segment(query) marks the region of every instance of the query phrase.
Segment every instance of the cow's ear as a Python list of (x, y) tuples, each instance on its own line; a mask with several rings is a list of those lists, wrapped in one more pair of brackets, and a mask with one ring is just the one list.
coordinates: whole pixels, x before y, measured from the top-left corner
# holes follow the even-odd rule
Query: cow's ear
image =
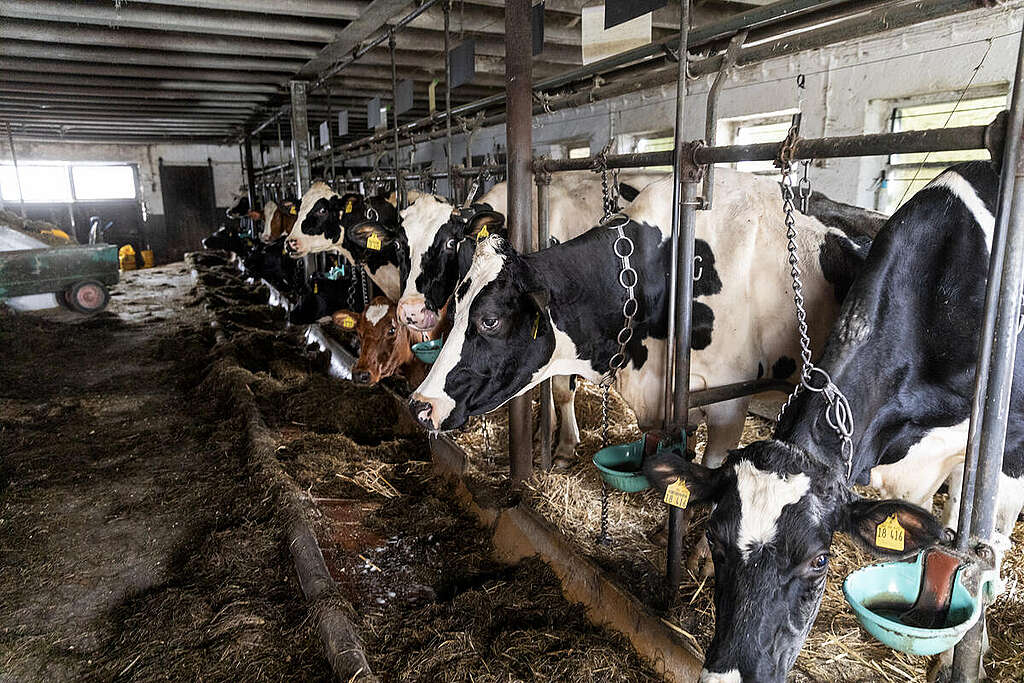
[(505, 236), (506, 232), (504, 227), (505, 219), (502, 214), (492, 211), (483, 211), (475, 215), (466, 225), (464, 236), (475, 241), (479, 241), (490, 235), (495, 234)]
[(351, 239), (359, 246), (371, 251), (380, 251), (394, 241), (394, 236), (380, 224), (375, 222), (364, 221), (354, 226), (349, 230)]
[(545, 312), (549, 304), (550, 298), (549, 290), (544, 289), (527, 292), (527, 295), (531, 300), (539, 312)]
[(248, 217), (254, 220), (263, 220), (263, 211), (251, 210), (248, 213)]
[(893, 499), (880, 501), (855, 497), (844, 505), (842, 522), (843, 528), (856, 543), (873, 554), (884, 557), (898, 557), (913, 554), (944, 539), (943, 526), (934, 515), (920, 507), (903, 501)]
[(681, 480), (686, 492), (686, 504), (712, 502), (716, 502), (720, 496), (725, 475), (725, 468), (708, 468), (690, 461), (672, 450), (664, 450), (644, 459), (642, 467), (643, 473), (654, 488), (663, 495), (670, 486), (675, 485), (675, 491), (681, 490), (677, 483)]
[[(348, 215), (357, 211), (362, 212), (363, 197), (357, 193), (346, 193), (345, 195), (332, 197), (332, 204), (331, 208), (338, 211), (340, 216)], [(334, 202), (335, 198), (338, 201)]]
[(332, 314), (332, 322), (338, 327), (345, 331), (355, 331), (359, 321), (360, 315), (347, 310), (339, 310)]

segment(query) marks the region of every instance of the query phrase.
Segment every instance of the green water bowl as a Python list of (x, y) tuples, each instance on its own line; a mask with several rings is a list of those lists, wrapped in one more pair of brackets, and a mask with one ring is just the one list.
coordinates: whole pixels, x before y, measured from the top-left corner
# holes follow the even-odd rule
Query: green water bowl
[[(598, 451), (593, 458), (593, 462), (606, 484), (618, 490), (630, 493), (642, 491), (650, 488), (650, 484), (642, 471), (644, 448), (644, 437), (636, 441), (625, 444), (606, 447)], [(658, 445), (657, 451), (677, 449), (681, 452), (685, 452), (685, 442), (670, 445)]]
[(443, 344), (443, 339), (437, 339), (418, 343), (411, 345), (411, 350), (418, 359), (427, 364), (433, 364), (437, 360)]
[(973, 597), (963, 583), (964, 567), (958, 569), (954, 583), (950, 608), (944, 628), (931, 629), (909, 626), (897, 620), (896, 615), (910, 608), (917, 599), (923, 570), (924, 552), (913, 562), (892, 562), (873, 565), (854, 571), (844, 581), (843, 592), (860, 623), (871, 635), (890, 648), (910, 654), (925, 656), (935, 655), (954, 647), (977, 621), (981, 613), (980, 600)]

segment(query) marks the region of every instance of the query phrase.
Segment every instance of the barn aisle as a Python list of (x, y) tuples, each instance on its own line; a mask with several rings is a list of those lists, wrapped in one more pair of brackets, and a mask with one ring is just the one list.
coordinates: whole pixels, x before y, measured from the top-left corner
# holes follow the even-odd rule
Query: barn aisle
[(0, 313), (0, 681), (118, 680), (318, 680), (330, 676), (316, 639), (304, 621), (307, 615), (272, 512), (249, 487), (236, 425), (196, 390), (209, 354), (208, 328), (188, 299), (192, 283), (181, 263), (124, 275), (108, 310), (90, 318), (54, 311), (29, 316)]

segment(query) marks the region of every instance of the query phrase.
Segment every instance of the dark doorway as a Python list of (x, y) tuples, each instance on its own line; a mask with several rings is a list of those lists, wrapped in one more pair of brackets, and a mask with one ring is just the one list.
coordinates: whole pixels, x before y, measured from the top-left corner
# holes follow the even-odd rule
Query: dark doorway
[(211, 166), (174, 166), (160, 163), (160, 176), (166, 226), (168, 260), (180, 260), (185, 252), (200, 249), (202, 239), (214, 231), (216, 216), (213, 176)]

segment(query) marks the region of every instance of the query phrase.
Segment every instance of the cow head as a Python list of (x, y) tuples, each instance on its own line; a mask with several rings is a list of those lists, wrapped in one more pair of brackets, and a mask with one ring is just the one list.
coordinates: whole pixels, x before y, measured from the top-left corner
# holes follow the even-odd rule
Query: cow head
[(385, 297), (375, 297), (362, 314), (346, 310), (337, 311), (332, 315), (333, 322), (343, 330), (356, 332), (360, 340), (360, 352), (358, 360), (351, 370), (354, 383), (366, 385), (374, 384), (399, 372), (403, 365), (413, 360), (408, 330), (399, 324), (395, 316), (396, 306)]
[(336, 250), (341, 244), (343, 233), (342, 219), (345, 214), (346, 206), (351, 207), (361, 199), (360, 195), (347, 195), (341, 197), (323, 182), (314, 182), (303, 196), (296, 214), (296, 220), (288, 236), (287, 243), (289, 254), (297, 258), (312, 253)]
[[(910, 555), (942, 538), (942, 525), (927, 511), (899, 500), (862, 500), (847, 487), (845, 466), (837, 458), (827, 463), (788, 443), (764, 440), (733, 452), (722, 466), (713, 470), (688, 461), (673, 452), (663, 452), (644, 462), (644, 472), (655, 487), (661, 491), (681, 479), (689, 492), (689, 504), (714, 503), (706, 531), (715, 567), (715, 634), (706, 655), (702, 683), (784, 682), (818, 613), (824, 591), (833, 535), (838, 530), (849, 534), (858, 543), (876, 554), (894, 556)], [(897, 553), (875, 546), (876, 528), (894, 514), (905, 531), (905, 550)]]
[(289, 320), (292, 324), (310, 324), (330, 317), (339, 307), (344, 305), (352, 287), (352, 282), (350, 278), (329, 279), (321, 274), (315, 274), (311, 280), (311, 289), (301, 296), (297, 303), (290, 309)]
[(248, 196), (243, 187), (232, 195), (231, 203), (225, 214), (230, 218), (237, 219), (247, 215), (250, 211), (250, 205)]
[(547, 308), (549, 292), (538, 284), (523, 260), (502, 237), (492, 236), (479, 243), (471, 267), (456, 289), (453, 302), (457, 312), (451, 332), (429, 374), (409, 401), (413, 415), (431, 431), (454, 429), (464, 424), (468, 416), (490, 412), (549, 376), (549, 367), (556, 345), (556, 337)]
[(427, 331), (437, 324), (439, 313), (455, 290), (457, 284), (472, 262), (476, 241), (491, 234), (505, 235), (504, 217), (486, 204), (477, 204), (467, 208), (454, 208), (447, 202), (427, 194), (403, 212), (403, 222), (409, 243), (410, 272), (403, 285), (403, 294), (399, 302), (399, 317), (403, 323), (418, 331)]
[(277, 218), (278, 206), (274, 201), (268, 201), (263, 208), (253, 220), (262, 220), (263, 228), (258, 238), (263, 242), (271, 242), (274, 238), (271, 227), (272, 223)]

